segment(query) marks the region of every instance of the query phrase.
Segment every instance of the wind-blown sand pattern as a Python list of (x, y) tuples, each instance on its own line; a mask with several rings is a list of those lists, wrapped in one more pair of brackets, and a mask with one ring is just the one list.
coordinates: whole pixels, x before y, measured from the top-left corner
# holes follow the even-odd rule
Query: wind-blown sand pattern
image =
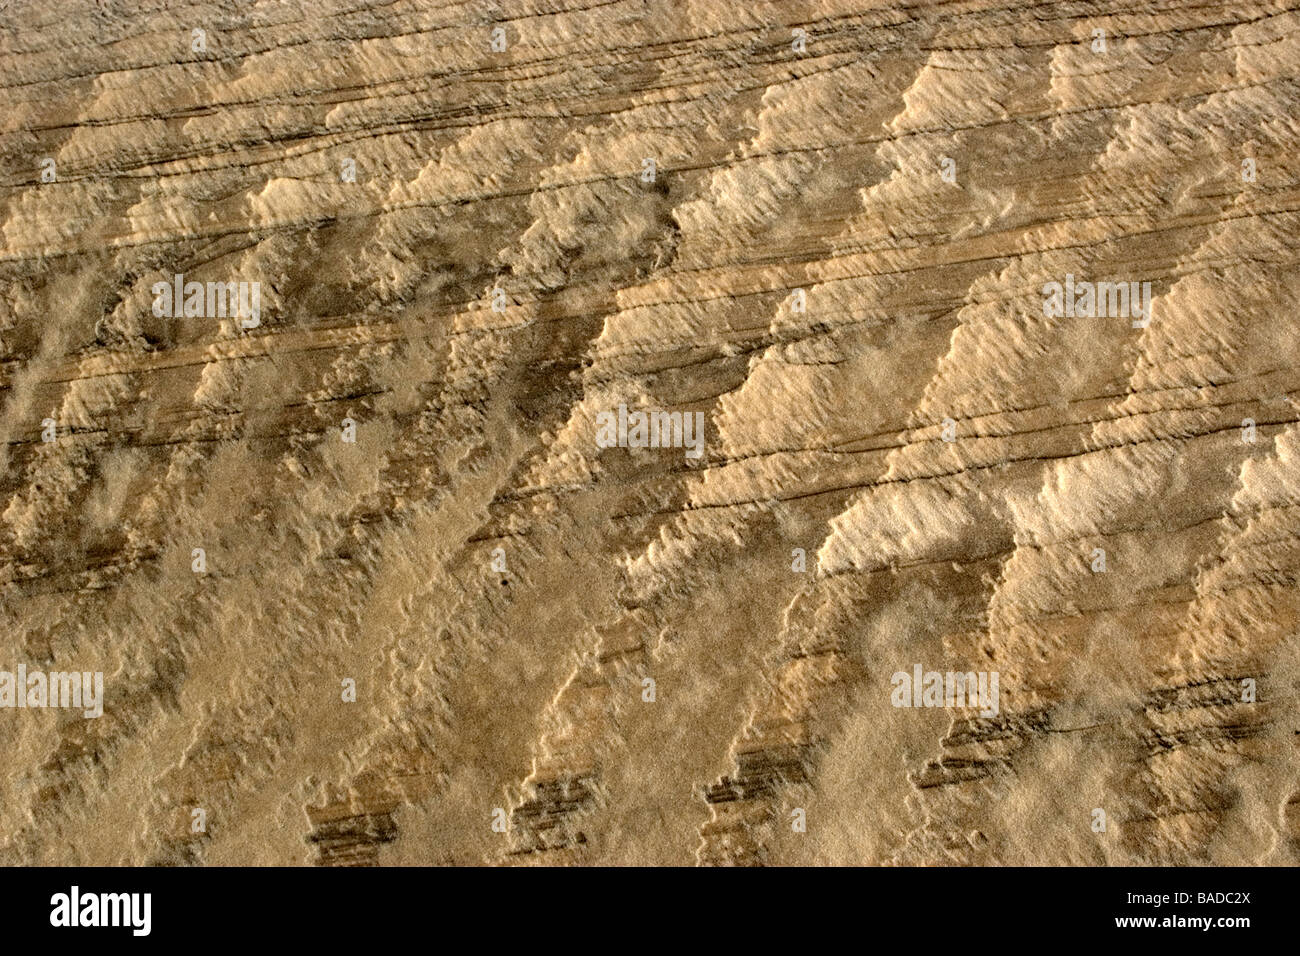
[[(216, 865), (1297, 864), (1300, 854), (1300, 2), (941, 2), (650, 0), (350, 3), (13, 0), (0, 7), (0, 670), (103, 672), (103, 713), (0, 706), (0, 863)], [(704, 414), (704, 453), (598, 444), (600, 417), (619, 408)], [(998, 709), (895, 706), (893, 675), (914, 667), (1000, 676)], [(158, 314), (156, 282), (259, 282), (260, 317)], [(1045, 284), (1072, 281), (1150, 283), (1147, 316), (1044, 314)]]

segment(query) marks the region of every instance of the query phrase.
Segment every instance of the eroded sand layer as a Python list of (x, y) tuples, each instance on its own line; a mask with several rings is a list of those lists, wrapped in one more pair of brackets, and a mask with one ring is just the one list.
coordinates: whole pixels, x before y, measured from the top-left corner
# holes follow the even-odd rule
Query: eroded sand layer
[[(0, 671), (103, 673), (102, 717), (70, 707), (0, 707), (0, 862), (52, 864), (1296, 863), (1300, 845), (1297, 616), (1300, 609), (1300, 256), (1300, 8), (1286, 2), (669, 2), (395, 3), (10, 0), (0, 22)], [(997, 677), (975, 708), (926, 693), (926, 671)], [(206, 283), (242, 283), (256, 315), (220, 315)]]

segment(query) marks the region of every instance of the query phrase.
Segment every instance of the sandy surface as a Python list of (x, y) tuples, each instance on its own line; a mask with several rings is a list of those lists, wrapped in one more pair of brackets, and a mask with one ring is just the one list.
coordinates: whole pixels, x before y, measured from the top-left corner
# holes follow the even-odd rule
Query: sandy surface
[[(789, 2), (229, 2), (10, 0), (0, 21), (0, 671), (103, 673), (102, 717), (68, 707), (0, 707), (0, 864), (1294, 864), (1300, 854), (1300, 591), (1300, 126), (1300, 8), (1292, 2)], [(158, 305), (177, 273), (196, 283), (257, 283), (257, 322)], [(997, 676), (997, 707), (931, 706), (896, 689), (916, 669)], [(640, 447), (633, 431), (598, 440), (620, 407), (704, 424), (700, 446)], [(1054, 315), (1045, 286), (1123, 282), (1132, 316), (1113, 298)]]

